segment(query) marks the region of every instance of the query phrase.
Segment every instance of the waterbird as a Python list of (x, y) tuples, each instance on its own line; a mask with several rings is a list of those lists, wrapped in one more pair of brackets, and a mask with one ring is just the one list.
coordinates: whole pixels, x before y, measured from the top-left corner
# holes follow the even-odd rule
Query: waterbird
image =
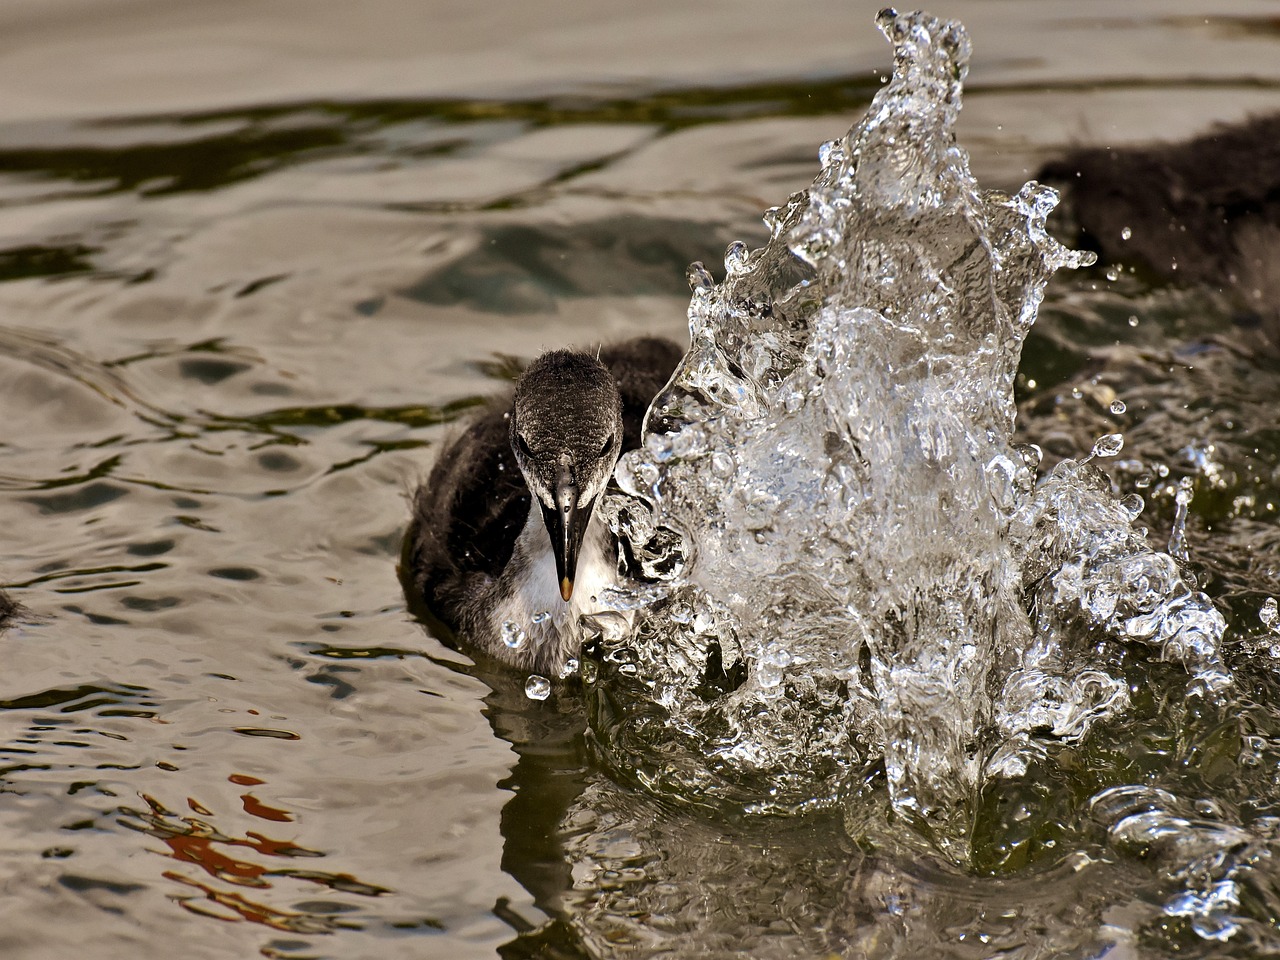
[(15, 619), (24, 612), (22, 606), (12, 599), (10, 595), (4, 591), (0, 591), (0, 631), (6, 629), (11, 623)]
[(1140, 262), (1161, 280), (1206, 284), (1232, 293), (1242, 310), (1235, 320), (1242, 326), (1258, 329), (1271, 352), (1280, 352), (1280, 114), (1271, 114), (1216, 128), (1185, 141), (1119, 148), (1095, 147), (1076, 149), (1044, 165), (1036, 178), (1064, 189), (1079, 234), (1076, 241), (1097, 250), (1107, 262)]
[(557, 677), (577, 649), (579, 616), (597, 610), (598, 593), (618, 580), (618, 548), (596, 508), (622, 451), (639, 446), (643, 418), (651, 400), (668, 380), (683, 352), (673, 341), (643, 336), (591, 352), (556, 350), (542, 354), (527, 366), (510, 396), (492, 405), (446, 448), (413, 498), (412, 520), (405, 539), (401, 571), (407, 589), (465, 645), (524, 670)]

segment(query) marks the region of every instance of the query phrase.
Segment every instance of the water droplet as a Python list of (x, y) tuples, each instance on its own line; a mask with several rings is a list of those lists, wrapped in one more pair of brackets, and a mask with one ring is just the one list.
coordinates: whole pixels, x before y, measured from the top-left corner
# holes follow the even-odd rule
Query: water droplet
[(821, 165), (825, 170), (844, 161), (846, 155), (842, 140), (830, 140), (825, 142), (820, 146), (818, 156)]
[(724, 260), (726, 273), (731, 276), (743, 274), (747, 269), (749, 254), (748, 246), (742, 240), (735, 240), (727, 246)]
[(1197, 814), (1203, 817), (1211, 817), (1219, 819), (1223, 818), (1225, 814), (1220, 804), (1215, 800), (1211, 798), (1202, 798), (1197, 800), (1194, 804)]
[(1139, 324), (1139, 318), (1135, 315), (1131, 315), (1128, 319), (1128, 326), (1136, 328)]
[[(1193, 497), (1192, 482), (1190, 477), (1184, 477), (1180, 480), (1175, 496), (1175, 514), (1172, 526), (1168, 550), (1169, 554), (1181, 560), (1187, 561), (1189, 557), (1186, 540), (1186, 523), (1189, 505)], [(1184, 577), (1189, 578), (1185, 573)]]
[(512, 621), (505, 621), (500, 628), (500, 635), (503, 642), (507, 647), (513, 650), (520, 650), (525, 646), (527, 635), (523, 628), (518, 624)]
[(551, 690), (551, 685), (549, 680), (542, 676), (535, 674), (529, 676), (526, 682), (525, 689), (525, 694), (530, 700), (539, 701), (545, 701), (550, 696)]
[(532, 615), (531, 620), (534, 624), (542, 624), (548, 621), (551, 617), (550, 611), (538, 611)]
[(1121, 231), (1121, 238), (1126, 241), (1132, 238), (1132, 231), (1129, 226), (1125, 226)]
[(1114, 457), (1123, 449), (1124, 441), (1123, 436), (1117, 432), (1100, 437), (1095, 443), (1092, 451), (1094, 456), (1105, 458)]
[(1123, 414), (1127, 411), (1127, 406), (1123, 400), (1117, 399), (1110, 404), (1110, 413), (1117, 415)]
[(1270, 597), (1263, 604), (1259, 612), (1259, 618), (1265, 627), (1270, 631), (1280, 633), (1280, 610), (1278, 607), (1276, 598)]
[(1108, 280), (1113, 282), (1119, 279), (1121, 272), (1119, 268), (1115, 266), (1112, 266), (1107, 268), (1105, 275)]
[(572, 676), (578, 671), (579, 665), (579, 661), (575, 658), (568, 658), (559, 671), (558, 675), (560, 679), (565, 679)]
[(616, 645), (622, 642), (627, 636), (629, 632), (629, 622), (626, 616), (620, 613), (611, 611), (603, 611), (581, 618), (582, 625), (590, 631), (594, 638), (599, 639), (610, 645)]
[(1144, 473), (1135, 479), (1135, 487), (1139, 489), (1144, 489), (1149, 488), (1152, 482), (1152, 477), (1148, 474)]
[(715, 284), (712, 276), (701, 261), (695, 261), (686, 269), (686, 280), (692, 292), (697, 293), (709, 291)]
[(1043, 459), (1043, 450), (1039, 445), (1032, 443), (1017, 446), (1015, 448), (1021, 457), (1027, 469), (1033, 473), (1038, 469)]
[(1142, 497), (1137, 494), (1130, 494), (1123, 498), (1120, 503), (1121, 507), (1129, 514), (1130, 521), (1134, 520), (1141, 514), (1145, 507), (1145, 503)]

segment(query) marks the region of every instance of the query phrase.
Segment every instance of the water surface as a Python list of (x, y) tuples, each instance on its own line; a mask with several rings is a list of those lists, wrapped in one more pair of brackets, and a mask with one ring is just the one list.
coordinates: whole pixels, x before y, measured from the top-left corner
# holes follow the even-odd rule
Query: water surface
[[(604, 774), (581, 737), (582, 706), (571, 693), (530, 704), (519, 679), (475, 669), (408, 613), (394, 570), (411, 488), (459, 418), (541, 348), (649, 332), (684, 336), (689, 261), (717, 262), (730, 239), (763, 240), (759, 214), (813, 179), (818, 142), (840, 135), (879, 87), (890, 58), (866, 4), (659, 6), (333, 4), (57, 3), (10, 3), (0, 15), (0, 352), (0, 517), (7, 531), (3, 576), (34, 615), (4, 636), (3, 947), (7, 956), (495, 956), (657, 954), (808, 956), (840, 951), (975, 956), (1056, 892), (1075, 861), (1036, 854), (1050, 834), (1012, 843), (972, 878), (936, 870), (910, 851), (866, 850), (837, 814), (768, 821), (667, 805)], [(1053, 456), (1078, 456), (1109, 429), (1124, 429), (1129, 483), (1161, 466), (1198, 484), (1187, 531), (1203, 585), (1237, 625), (1232, 650), (1250, 654), (1235, 715), (1196, 714), (1172, 741), (1150, 703), (1110, 735), (1144, 745), (1133, 778), (1184, 757), (1204, 796), (1187, 794), (1185, 818), (1224, 819), (1200, 801), (1272, 815), (1257, 786), (1275, 770), (1274, 671), (1259, 610), (1280, 579), (1273, 372), (1238, 352), (1205, 345), (1232, 323), (1213, 291), (1174, 291), (1099, 272), (1056, 282), (1026, 352), (1019, 386), (1024, 430)], [(1280, 104), (1280, 38), (1269, 3), (1142, 2), (1031, 7), (972, 0), (936, 12), (965, 20), (976, 46), (960, 131), (983, 185), (1015, 189), (1055, 149), (1183, 135)], [(1084, 906), (1076, 956), (1114, 942), (1113, 956), (1260, 954), (1262, 945), (1208, 940), (1164, 911), (1176, 883), (1134, 855), (1132, 901)], [(1168, 485), (1147, 507), (1158, 538), (1172, 526), (1175, 493)], [(1262, 871), (1249, 910), (1265, 916), (1275, 873)], [(1032, 804), (1043, 826), (1043, 795), (993, 795), (992, 804)], [(1111, 855), (1068, 824), (1083, 857)]]

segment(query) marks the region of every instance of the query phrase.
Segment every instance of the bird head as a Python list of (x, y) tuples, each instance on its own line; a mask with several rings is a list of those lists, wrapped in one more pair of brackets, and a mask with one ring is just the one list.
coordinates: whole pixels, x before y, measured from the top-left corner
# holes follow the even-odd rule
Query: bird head
[(591, 355), (561, 350), (543, 354), (528, 367), (517, 384), (510, 421), (510, 439), (515, 458), (533, 498), (541, 508), (555, 558), (561, 597), (567, 602), (571, 597), (580, 548), (596, 502), (608, 483), (621, 450), (623, 424), (621, 399), (616, 381), (605, 366)]

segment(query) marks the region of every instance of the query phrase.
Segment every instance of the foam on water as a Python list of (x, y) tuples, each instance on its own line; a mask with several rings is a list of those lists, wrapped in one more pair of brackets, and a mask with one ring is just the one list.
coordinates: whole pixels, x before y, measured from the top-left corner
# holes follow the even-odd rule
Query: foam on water
[(1139, 642), (1154, 656), (1185, 664), (1193, 691), (1215, 690), (1231, 681), (1218, 655), (1224, 620), (1168, 554), (1152, 549), (1137, 522), (1141, 498), (1120, 499), (1093, 460), (1119, 453), (1122, 437), (1103, 437), (1090, 455), (1039, 476), (1040, 450), (1015, 443), (1013, 386), (1022, 347), (1053, 271), (1092, 262), (1054, 242), (1044, 231), (1057, 194), (1033, 181), (1013, 197), (979, 188), (953, 135), (970, 48), (960, 25), (886, 10), (878, 21), (895, 48), (894, 76), (846, 137), (821, 147), (821, 171), (811, 187), (765, 215), (771, 239), (760, 249), (730, 244), (720, 283), (699, 263), (690, 268), (690, 350), (648, 415), (646, 445), (623, 458), (616, 475), (626, 493), (601, 507), (650, 585), (610, 600), (632, 614), (596, 617), (582, 673), (592, 701), (595, 737), (616, 768), (671, 796), (769, 811), (830, 804), (884, 778), (893, 811), (955, 856), (964, 857), (975, 795), (986, 780), (1022, 774), (1049, 742), (1078, 740), (1129, 702), (1126, 683), (1100, 666), (1099, 645)]

